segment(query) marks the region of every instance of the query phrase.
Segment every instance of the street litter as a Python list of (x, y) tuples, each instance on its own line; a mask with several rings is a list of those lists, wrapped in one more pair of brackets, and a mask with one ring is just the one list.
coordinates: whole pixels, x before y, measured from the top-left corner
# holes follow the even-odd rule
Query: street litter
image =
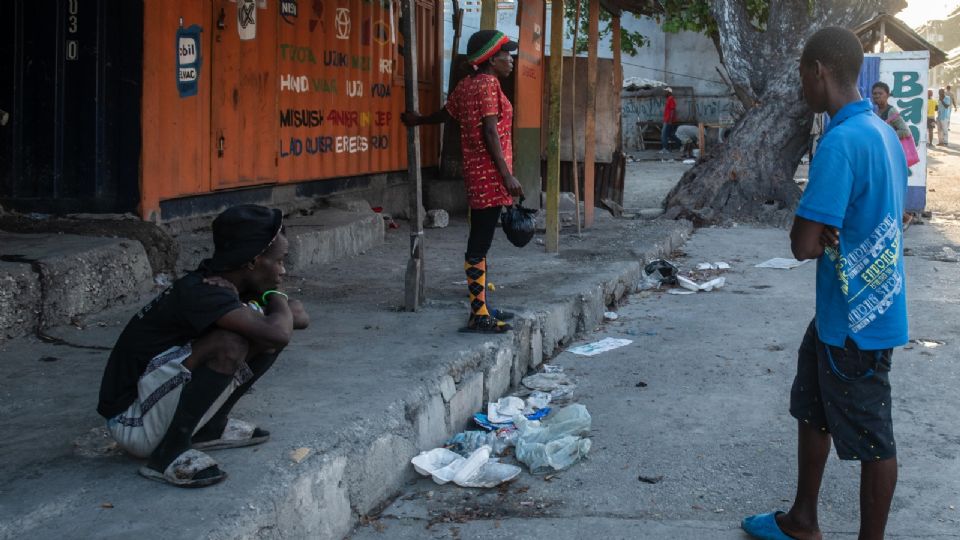
[[(473, 418), (475, 423), (487, 430), (495, 430), (512, 427), (515, 423), (513, 419), (503, 422), (493, 422), (487, 414), (479, 413), (475, 413)], [(524, 415), (528, 420), (538, 420), (544, 417), (550, 413), (551, 409), (548, 407), (546, 408), (540, 409), (530, 414)]]
[(305, 460), (313, 451), (309, 448), (305, 447), (301, 447), (290, 452), (289, 457), (293, 462), (298, 464)]
[(694, 159), (686, 159), (681, 162), (686, 165), (691, 165), (696, 163), (696, 160)]
[(571, 353), (583, 356), (593, 356), (631, 344), (633, 340), (608, 337), (596, 342), (568, 349)]
[(485, 445), (473, 451), (469, 457), (465, 458), (454, 452), (444, 448), (438, 448), (421, 453), (413, 458), (411, 462), (418, 473), (425, 476), (431, 476), (435, 483), (442, 485), (452, 481), (456, 484), (463, 487), (477, 487), (490, 488), (513, 479), (521, 472), (521, 468), (513, 465), (503, 464), (490, 459), (491, 448)]
[(529, 408), (534, 409), (542, 409), (547, 407), (551, 401), (551, 394), (540, 391), (534, 391), (528, 396), (526, 401)]
[(677, 266), (670, 262), (663, 259), (656, 259), (647, 264), (644, 268), (644, 277), (640, 286), (643, 289), (655, 288), (661, 285), (672, 285), (676, 284), (676, 277), (679, 272)]
[(604, 313), (604, 319), (608, 321), (613, 321), (617, 320), (620, 316), (615, 312), (609, 311)]
[(670, 289), (667, 294), (680, 295), (689, 295), (696, 294), (696, 292), (694, 291), (683, 289)]
[(524, 386), (532, 390), (538, 390), (544, 392), (550, 392), (561, 386), (571, 385), (572, 383), (566, 374), (562, 373), (537, 373), (523, 378), (521, 382)]
[[(701, 284), (699, 284), (683, 276), (678, 276), (677, 279), (680, 286), (690, 292), (696, 292), (703, 291), (708, 292), (723, 287), (725, 284), (725, 277), (718, 277)], [(684, 291), (679, 294), (686, 294)], [(673, 293), (672, 289), (670, 292)]]
[(566, 402), (572, 399), (575, 386), (573, 383), (568, 385), (562, 385), (549, 392), (551, 400), (554, 403)]
[(551, 417), (539, 423), (518, 418), (517, 423), (519, 434), (516, 441), (516, 456), (518, 460), (528, 466), (532, 474), (542, 474), (563, 470), (584, 458), (590, 450), (592, 443), (590, 439), (583, 437), (590, 431), (592, 420), (587, 408), (580, 404), (573, 404), (558, 411)]
[(812, 259), (808, 259), (801, 261), (791, 258), (773, 258), (758, 264), (754, 266), (757, 268), (768, 268), (789, 270), (800, 266), (807, 263)]
[(728, 270), (732, 267), (728, 263), (724, 262), (715, 262), (711, 263), (707, 262), (705, 263), (701, 263), (697, 265), (697, 270)]
[(511, 425), (494, 431), (464, 431), (453, 436), (444, 444), (444, 448), (451, 450), (463, 456), (467, 456), (478, 448), (486, 445), (491, 447), (492, 454), (501, 455), (510, 447), (514, 446), (518, 433), (515, 426)]
[(563, 373), (564, 371), (563, 367), (558, 365), (552, 364), (544, 364), (543, 369), (543, 373)]
[(514, 416), (523, 414), (526, 404), (523, 399), (513, 396), (504, 397), (495, 402), (488, 403), (487, 416), (490, 422), (495, 424), (512, 422)]
[(946, 344), (946, 342), (940, 340), (924, 339), (913, 339), (909, 342), (917, 344), (923, 347), (930, 348), (936, 348)]

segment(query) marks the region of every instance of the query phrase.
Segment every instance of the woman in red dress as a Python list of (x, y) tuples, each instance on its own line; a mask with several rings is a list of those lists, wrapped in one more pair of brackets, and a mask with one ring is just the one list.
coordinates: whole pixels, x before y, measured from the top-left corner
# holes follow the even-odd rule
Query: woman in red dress
[(409, 111), (401, 117), (407, 126), (441, 123), (453, 119), (460, 125), (463, 157), (463, 172), (468, 202), (471, 210), (470, 230), (465, 257), (465, 265), (471, 308), (466, 331), (490, 333), (507, 332), (511, 327), (502, 320), (512, 316), (505, 312), (489, 309), (486, 303), (486, 256), (491, 244), (502, 207), (513, 203), (512, 197), (523, 195), (522, 187), (513, 174), (512, 135), (513, 107), (501, 89), (499, 79), (508, 77), (513, 69), (513, 60), (509, 53), (517, 50), (518, 46), (502, 33), (494, 30), (481, 30), (472, 35), (467, 46), (467, 59), (475, 72), (458, 83), (442, 109), (428, 116)]

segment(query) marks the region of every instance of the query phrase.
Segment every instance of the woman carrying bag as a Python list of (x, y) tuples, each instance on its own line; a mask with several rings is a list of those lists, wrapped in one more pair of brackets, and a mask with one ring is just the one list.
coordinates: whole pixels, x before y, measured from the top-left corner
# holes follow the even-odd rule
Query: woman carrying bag
[[(912, 175), (911, 167), (920, 161), (915, 142), (908, 126), (895, 107), (889, 104), (890, 90), (888, 84), (881, 82), (877, 82), (872, 87), (871, 94), (876, 114), (894, 130), (900, 142), (907, 160), (908, 176)], [(914, 218), (914, 214), (905, 211), (902, 220), (905, 230), (909, 227)]]
[(460, 81), (449, 97), (445, 106), (431, 115), (423, 116), (414, 110), (403, 113), (402, 120), (408, 126), (443, 123), (448, 120), (456, 120), (460, 127), (463, 158), (463, 172), (468, 202), (471, 212), (470, 230), (465, 257), (465, 265), (471, 310), (467, 325), (462, 331), (489, 333), (504, 333), (512, 328), (502, 320), (510, 318), (511, 314), (488, 308), (486, 301), (486, 255), (491, 245), (501, 208), (513, 204), (513, 197), (523, 197), (523, 189), (513, 174), (512, 124), (513, 120), (513, 107), (501, 89), (500, 80), (508, 77), (513, 70), (513, 60), (509, 53), (518, 50), (518, 45), (501, 32), (493, 30), (481, 30), (472, 35), (467, 44), (467, 60), (473, 70), (472, 74)]
[(890, 90), (888, 84), (881, 82), (876, 82), (872, 88), (872, 100), (875, 106), (875, 111), (878, 116), (894, 129), (900, 141), (907, 159), (907, 166), (911, 167), (919, 162), (919, 156), (917, 152), (915, 142), (909, 128), (895, 107), (889, 104)]

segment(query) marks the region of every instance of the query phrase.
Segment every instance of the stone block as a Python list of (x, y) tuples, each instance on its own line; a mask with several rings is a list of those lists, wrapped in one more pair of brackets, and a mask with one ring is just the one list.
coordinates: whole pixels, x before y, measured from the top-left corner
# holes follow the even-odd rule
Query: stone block
[(432, 394), (422, 403), (416, 411), (413, 418), (414, 430), (416, 434), (416, 446), (419, 451), (427, 450), (437, 447), (448, 438), (448, 426), (446, 418), (446, 409), (444, 401), (440, 395)]
[(453, 378), (449, 375), (445, 375), (441, 378), (440, 385), (440, 389), (441, 395), (444, 401), (448, 402), (452, 399), (456, 392), (456, 384)]
[(528, 370), (532, 349), (531, 343), (532, 323), (531, 319), (516, 319), (514, 326), (515, 337), (514, 348), (514, 353), (511, 359), (511, 386), (516, 387)]
[(330, 207), (354, 213), (367, 213), (371, 211), (369, 203), (364, 199), (347, 195), (338, 195), (328, 198), (327, 202)]
[(433, 209), (426, 212), (424, 227), (429, 228), (446, 228), (449, 224), (449, 215), (447, 211), (442, 209)]
[(464, 375), (455, 395), (450, 399), (448, 420), (450, 433), (457, 433), (465, 428), (469, 419), (477, 412), (481, 412), (483, 404), (484, 378), (482, 373), (476, 372)]
[(384, 240), (384, 226), (382, 216), (371, 211), (360, 213), (351, 213), (335, 209), (323, 209), (308, 217), (287, 221), (289, 248), (286, 262), (287, 270), (300, 271), (314, 265), (324, 264), (348, 257), (358, 255), (375, 246), (382, 244)]
[(558, 347), (576, 334), (579, 317), (574, 317), (574, 300), (559, 304), (555, 304), (540, 314), (540, 326), (543, 338), (543, 347), (542, 354), (544, 358), (549, 358), (556, 354)]
[(512, 346), (504, 345), (497, 350), (493, 364), (488, 367), (484, 376), (486, 401), (496, 401), (508, 391), (511, 383), (512, 365), (512, 361), (514, 350)]
[(276, 505), (278, 536), (284, 538), (313, 538), (325, 540), (339, 540), (351, 531), (353, 519), (347, 488), (344, 478), (347, 460), (343, 455), (326, 459), (319, 469), (313, 470), (295, 479), (291, 484), (287, 498)]
[(39, 277), (28, 263), (17, 263), (0, 261), (0, 341), (30, 333), (36, 328), (40, 306), (40, 282)]
[(539, 324), (537, 324), (531, 329), (530, 346), (530, 354), (528, 367), (532, 369), (536, 368), (542, 364), (544, 356), (543, 353), (543, 338)]
[(348, 463), (346, 472), (348, 480), (351, 505), (358, 514), (365, 515), (376, 509), (376, 507), (398, 490), (407, 477), (413, 474), (408, 462), (417, 452), (412, 441), (391, 433), (386, 433), (375, 440), (365, 448), (356, 450), (355, 458)]
[(98, 238), (84, 238), (88, 241), (103, 240), (96, 245), (89, 245), (82, 252), (65, 252), (40, 259), (41, 277), (44, 294), (42, 313), (45, 327), (69, 323), (75, 318), (101, 311), (105, 308), (132, 299), (152, 285), (152, 271), (144, 248), (138, 241)]

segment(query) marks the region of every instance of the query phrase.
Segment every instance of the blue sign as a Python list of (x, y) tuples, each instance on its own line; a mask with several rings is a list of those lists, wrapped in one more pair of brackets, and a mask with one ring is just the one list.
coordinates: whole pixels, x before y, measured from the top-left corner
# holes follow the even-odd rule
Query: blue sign
[(198, 84), (201, 68), (201, 43), (200, 39), (202, 31), (201, 27), (197, 25), (192, 25), (187, 28), (179, 28), (176, 34), (177, 64), (177, 87), (181, 98), (197, 95)]
[(294, 24), (294, 19), (296, 19), (298, 15), (298, 9), (297, 0), (280, 0), (279, 5), (280, 13), (284, 21), (289, 24)]

